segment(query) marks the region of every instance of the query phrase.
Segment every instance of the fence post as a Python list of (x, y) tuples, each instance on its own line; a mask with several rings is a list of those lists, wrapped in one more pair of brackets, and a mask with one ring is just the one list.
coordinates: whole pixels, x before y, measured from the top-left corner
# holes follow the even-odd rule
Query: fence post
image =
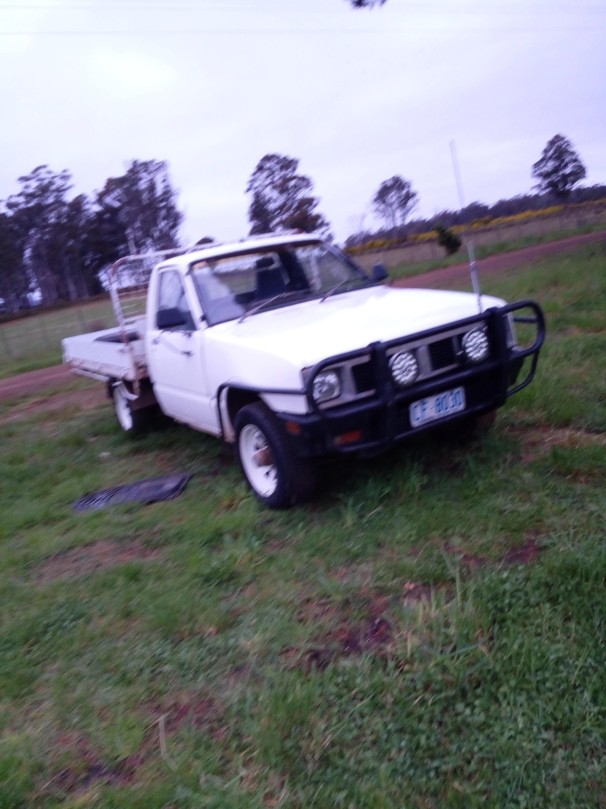
[(8, 357), (12, 358), (13, 354), (11, 348), (7, 333), (6, 334), (6, 329), (3, 325), (0, 329), (0, 333), (5, 352)]

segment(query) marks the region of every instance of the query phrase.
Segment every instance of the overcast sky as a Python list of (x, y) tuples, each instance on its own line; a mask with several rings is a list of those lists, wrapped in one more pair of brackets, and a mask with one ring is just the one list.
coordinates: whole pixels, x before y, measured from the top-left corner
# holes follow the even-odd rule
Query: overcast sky
[(606, 0), (390, 0), (374, 10), (355, 10), (344, 0), (0, 0), (0, 200), (19, 190), (17, 178), (46, 163), (53, 171), (70, 170), (76, 192), (91, 195), (110, 177), (123, 175), (130, 160), (166, 159), (185, 221), (181, 235), (186, 242), (208, 235), (225, 241), (248, 233), (246, 184), (261, 156), (272, 151), (300, 159), (299, 170), (311, 178), (323, 212), (339, 240), (362, 227), (375, 227), (371, 199), (382, 181), (398, 174), (409, 180), (419, 195), (419, 216), (460, 208), (449, 143), (456, 145), (466, 202), (492, 202), (532, 190), (531, 167), (551, 137), (559, 132), (571, 140), (587, 169), (586, 185), (606, 182)]

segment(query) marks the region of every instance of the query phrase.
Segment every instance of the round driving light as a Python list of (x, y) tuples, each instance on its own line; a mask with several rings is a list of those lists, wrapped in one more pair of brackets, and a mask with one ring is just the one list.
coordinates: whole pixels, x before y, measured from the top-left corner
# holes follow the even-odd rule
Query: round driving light
[(474, 330), (469, 332), (463, 337), (462, 344), (463, 350), (466, 357), (470, 362), (479, 362), (485, 359), (489, 353), (489, 344), (487, 334), (482, 330)]
[(314, 401), (318, 404), (340, 396), (340, 386), (339, 375), (334, 371), (325, 371), (317, 374), (313, 382), (312, 394)]
[(403, 387), (410, 385), (417, 378), (419, 371), (418, 364), (415, 355), (411, 352), (398, 352), (392, 356), (389, 362), (390, 369), (394, 380), (398, 386)]

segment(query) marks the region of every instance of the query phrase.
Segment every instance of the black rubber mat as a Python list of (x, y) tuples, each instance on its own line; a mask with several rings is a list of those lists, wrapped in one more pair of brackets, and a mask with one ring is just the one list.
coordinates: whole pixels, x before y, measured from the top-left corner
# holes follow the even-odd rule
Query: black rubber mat
[(180, 474), (136, 482), (107, 489), (84, 496), (74, 503), (74, 509), (79, 512), (104, 508), (110, 506), (127, 503), (136, 503), (147, 504), (172, 499), (180, 495), (186, 487), (192, 476), (184, 474)]

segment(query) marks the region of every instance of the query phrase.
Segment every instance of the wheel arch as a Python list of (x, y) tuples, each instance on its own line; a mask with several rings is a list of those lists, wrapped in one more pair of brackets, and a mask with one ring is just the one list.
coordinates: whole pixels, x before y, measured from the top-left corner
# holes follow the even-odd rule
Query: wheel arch
[(219, 395), (219, 403), (221, 422), (223, 437), (227, 442), (232, 443), (235, 441), (235, 424), (238, 412), (247, 405), (259, 402), (263, 402), (263, 398), (259, 392), (235, 386), (230, 386), (223, 389)]
[(122, 385), (127, 392), (132, 411), (141, 410), (156, 406), (157, 402), (152, 384), (150, 378), (144, 378), (139, 381), (139, 388), (138, 393), (135, 393), (135, 386), (133, 382), (123, 379), (109, 378), (106, 384), (106, 393), (109, 400), (113, 399), (114, 387)]

